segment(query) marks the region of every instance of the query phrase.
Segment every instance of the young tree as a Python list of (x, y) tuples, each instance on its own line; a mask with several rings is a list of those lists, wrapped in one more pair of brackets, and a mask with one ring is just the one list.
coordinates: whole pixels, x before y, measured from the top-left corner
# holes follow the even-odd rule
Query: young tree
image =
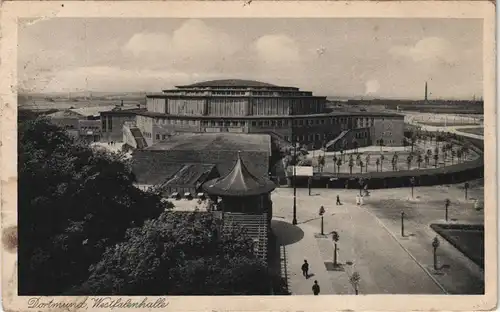
[(413, 135), (410, 137), (411, 149), (411, 153), (413, 153), (414, 149), (414, 144), (415, 146), (416, 139), (415, 135)]
[(353, 148), (356, 152), (356, 153), (358, 152), (358, 148), (359, 144), (356, 139), (353, 139)]
[(355, 291), (355, 294), (358, 295), (358, 291), (359, 287), (360, 277), (359, 273), (355, 271), (356, 272), (353, 272), (349, 279), (349, 280), (353, 287)]
[(377, 158), (376, 161), (376, 165), (377, 173), (379, 171), (380, 159), (381, 158)]
[(407, 162), (408, 170), (410, 170), (410, 168), (413, 158), (410, 154), (407, 158)]
[(424, 158), (426, 166), (426, 168), (429, 164), (429, 155), (427, 154), (425, 154)]
[(360, 169), (360, 173), (362, 173), (363, 168), (364, 164), (363, 161), (360, 160), (358, 166), (359, 164)]
[(350, 173), (352, 176), (352, 169), (354, 165), (354, 162), (352, 158), (349, 160), (349, 162), (348, 166), (349, 166)]
[(340, 170), (340, 166), (342, 165), (342, 159), (338, 159), (337, 162), (336, 166), (337, 164), (337, 171), (339, 174)]
[(418, 170), (419, 168), (420, 170), (421, 164), (423, 162), (422, 155), (419, 153), (417, 157)]
[(366, 180), (363, 178), (358, 178), (359, 192), (360, 196), (362, 196), (362, 190), (366, 183)]
[(437, 167), (439, 156), (436, 152), (433, 157), (434, 157), (435, 165), (434, 163), (435, 167)]
[(384, 144), (384, 140), (382, 138), (378, 140), (378, 143), (380, 147), (380, 151), (382, 154), (382, 148)]
[(321, 156), (321, 154), (318, 158), (318, 163), (320, 171), (321, 172), (322, 172), (325, 165), (325, 160), (324, 156)]

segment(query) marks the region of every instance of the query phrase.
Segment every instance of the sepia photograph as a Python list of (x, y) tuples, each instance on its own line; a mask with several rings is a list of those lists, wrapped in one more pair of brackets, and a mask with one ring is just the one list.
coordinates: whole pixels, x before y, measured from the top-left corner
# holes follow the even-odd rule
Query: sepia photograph
[[(409, 17), (366, 17), (200, 16), (194, 16), (142, 17), (71, 16), (19, 17), (16, 22), (16, 92), (17, 214), (17, 296), (27, 296), (29, 308), (61, 308), (44, 296), (151, 296), (141, 302), (101, 299), (83, 303), (91, 308), (166, 308), (167, 302), (152, 296), (276, 296), (282, 297), (356, 295), (486, 295), (486, 277), (496, 272), (496, 246), (488, 267), (485, 222), (490, 213), (496, 219), (496, 201), (488, 205), (485, 189), (497, 169), (487, 159), (486, 139), (495, 140), (495, 124), (487, 124), (484, 116), (493, 111), (485, 99), (485, 22), (483, 18)], [(242, 9), (255, 3), (239, 3)]]

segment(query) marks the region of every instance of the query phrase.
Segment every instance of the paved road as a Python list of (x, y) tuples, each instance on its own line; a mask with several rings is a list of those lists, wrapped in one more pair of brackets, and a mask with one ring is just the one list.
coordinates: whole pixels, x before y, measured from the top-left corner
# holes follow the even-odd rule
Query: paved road
[[(429, 240), (436, 235), (428, 226), (429, 220), (439, 218), (439, 211), (418, 210), (408, 228), (415, 232), (418, 238), (405, 241), (398, 240), (399, 220), (395, 211), (400, 212), (398, 205), (388, 214), (381, 213), (385, 204), (380, 200), (395, 198), (400, 200), (408, 198), (409, 190), (399, 189), (377, 190), (372, 193), (373, 203), (367, 202), (367, 206), (359, 207), (354, 204), (355, 190), (320, 190), (312, 189), (313, 196), (308, 196), (306, 189), (298, 189), (297, 212), (299, 224), (315, 227), (315, 232), (320, 232), (319, 206), (324, 205), (327, 211), (325, 217), (325, 232), (336, 230), (340, 233), (339, 250), (339, 261), (345, 264), (345, 272), (322, 272), (328, 275), (335, 293), (353, 293), (347, 278), (355, 269), (361, 276), (360, 293), (369, 294), (397, 293), (402, 294), (443, 294), (442, 290), (435, 280), (442, 280), (439, 284), (444, 286), (451, 293), (477, 293), (477, 287), (473, 289), (465, 287), (470, 280), (477, 285), (482, 277), (482, 272), (472, 265), (468, 259), (455, 249), (443, 242), (441, 259), (451, 266), (445, 276), (435, 276), (429, 273), (432, 257)], [(314, 258), (321, 254), (322, 262), (332, 262), (333, 246), (330, 239), (317, 239), (315, 244), (309, 235), (306, 249), (296, 248), (297, 261), (301, 262), (304, 255)], [(275, 217), (292, 220), (292, 189), (277, 189), (272, 196)], [(434, 205), (438, 205), (443, 191), (451, 196), (462, 197), (463, 191), (455, 187), (443, 189), (435, 188), (416, 188), (415, 194), (421, 194), (422, 206), (425, 206), (424, 201), (437, 201)], [(449, 213), (464, 219), (472, 220), (474, 215), (465, 213), (461, 216), (458, 211), (464, 207), (457, 204)], [(341, 206), (335, 206), (335, 197), (338, 193), (345, 204)], [(292, 269), (299, 270), (298, 263)], [(310, 286), (308, 284), (304, 291), (309, 291)], [(481, 221), (481, 216), (477, 216), (477, 222)], [(321, 261), (314, 260), (317, 266)], [(466, 273), (457, 273), (458, 269)]]
[(433, 126), (422, 124), (419, 123), (418, 120), (415, 120), (416, 115), (406, 115), (405, 118), (405, 122), (410, 124), (415, 125), (421, 126), (423, 130), (428, 131), (439, 131), (453, 133), (472, 138), (484, 140), (484, 136), (470, 133), (462, 132), (461, 133), (460, 129), (475, 128), (482, 126), (480, 125), (475, 125), (453, 126), (442, 127), (438, 126)]

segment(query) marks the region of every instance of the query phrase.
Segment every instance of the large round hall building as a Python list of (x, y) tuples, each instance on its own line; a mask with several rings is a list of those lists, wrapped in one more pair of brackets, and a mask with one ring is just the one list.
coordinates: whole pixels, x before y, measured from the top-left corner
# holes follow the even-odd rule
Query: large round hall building
[(265, 133), (288, 141), (292, 141), (292, 132), (298, 142), (319, 147), (326, 145), (329, 151), (349, 147), (355, 139), (359, 146), (377, 144), (381, 138), (385, 145), (401, 145), (403, 138), (403, 116), (398, 114), (373, 112), (341, 112), (328, 109), (326, 97), (313, 95), (312, 91), (303, 91), (298, 88), (281, 86), (255, 81), (233, 79), (208, 81), (188, 85), (178, 86), (174, 89), (164, 90), (158, 94), (146, 95), (146, 109), (126, 110), (115, 110), (101, 113), (102, 129), (102, 138), (106, 141), (121, 141), (121, 134), (126, 141), (133, 137), (134, 142), (125, 142), (134, 147), (147, 147), (166, 139), (173, 134), (181, 132), (202, 133), (226, 132), (239, 133)]

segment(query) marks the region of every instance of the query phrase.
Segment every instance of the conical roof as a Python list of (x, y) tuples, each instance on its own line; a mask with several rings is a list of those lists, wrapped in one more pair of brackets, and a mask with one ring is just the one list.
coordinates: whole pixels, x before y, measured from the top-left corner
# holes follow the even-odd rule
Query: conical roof
[(268, 193), (275, 189), (275, 184), (270, 180), (264, 177), (260, 178), (255, 177), (247, 168), (242, 161), (240, 152), (238, 152), (238, 157), (236, 162), (231, 171), (226, 176), (208, 181), (203, 185), (203, 189), (210, 195), (228, 196), (250, 196)]

